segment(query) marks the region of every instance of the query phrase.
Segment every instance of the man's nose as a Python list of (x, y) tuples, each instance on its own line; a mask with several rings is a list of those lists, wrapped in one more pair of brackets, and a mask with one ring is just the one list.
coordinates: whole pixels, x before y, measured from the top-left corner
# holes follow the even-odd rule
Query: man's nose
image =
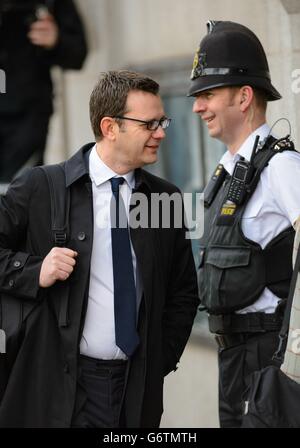
[(205, 107), (205, 102), (202, 97), (203, 96), (198, 96), (197, 98), (196, 96), (193, 106), (193, 112), (196, 113), (200, 113), (204, 111), (206, 106)]
[(164, 128), (163, 130), (162, 126), (158, 126), (158, 128), (153, 132), (152, 136), (157, 139), (161, 139), (165, 138), (166, 134)]

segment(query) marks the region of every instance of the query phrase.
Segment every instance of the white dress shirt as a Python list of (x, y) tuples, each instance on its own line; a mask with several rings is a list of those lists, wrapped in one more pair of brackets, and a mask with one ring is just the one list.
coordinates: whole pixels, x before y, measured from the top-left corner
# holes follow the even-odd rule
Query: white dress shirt
[[(276, 236), (281, 232), (293, 224), (300, 215), (300, 156), (299, 152), (285, 151), (276, 155), (270, 160), (269, 164), (263, 171), (255, 191), (246, 206), (242, 219), (242, 231), (246, 237), (258, 243), (263, 248)], [(245, 141), (239, 149), (238, 152), (233, 155), (228, 151), (224, 154), (220, 161), (231, 176), (236, 162), (242, 156), (249, 161), (256, 136), (259, 135), (261, 140), (265, 139), (270, 133), (270, 129), (268, 125), (264, 124), (253, 132)], [(260, 312), (273, 313), (278, 303), (279, 298), (272, 293), (268, 288), (265, 288), (258, 300), (253, 304), (239, 311), (239, 313)]]
[[(112, 193), (110, 179), (114, 177), (122, 177), (126, 180), (120, 187), (120, 191), (128, 216), (131, 193), (135, 185), (134, 170), (122, 176), (120, 176), (110, 169), (101, 159), (97, 153), (96, 146), (91, 151), (89, 159), (89, 171), (92, 182), (94, 226), (93, 245), (91, 259), (90, 277), (87, 312), (80, 347), (80, 353), (95, 358), (107, 360), (120, 359), (126, 359), (126, 355), (116, 346), (115, 337), (114, 308), (114, 289), (113, 276), (110, 207)], [(139, 298), (141, 294), (141, 288), (137, 272), (136, 259), (135, 254), (131, 245), (135, 281)]]

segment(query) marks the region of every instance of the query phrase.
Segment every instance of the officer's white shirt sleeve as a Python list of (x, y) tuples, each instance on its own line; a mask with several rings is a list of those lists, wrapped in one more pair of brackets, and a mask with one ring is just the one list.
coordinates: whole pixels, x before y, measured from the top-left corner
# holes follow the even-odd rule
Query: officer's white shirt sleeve
[[(263, 249), (274, 238), (280, 233), (295, 223), (300, 214), (300, 156), (299, 152), (285, 151), (275, 155), (270, 161), (268, 166), (264, 169), (261, 175), (260, 180), (255, 191), (247, 204), (242, 220), (242, 229), (245, 236), (250, 239), (257, 242)], [(271, 313), (275, 311), (279, 298), (274, 295), (267, 287), (256, 302), (248, 307), (238, 311), (238, 313), (261, 312)]]
[(279, 154), (272, 158), (270, 162), (270, 168), (266, 171), (268, 178), (269, 187), (278, 206), (284, 215), (289, 218), (290, 222), (293, 226), (300, 214), (300, 155), (298, 152), (286, 151)]
[(264, 169), (262, 173), (256, 189), (246, 206), (242, 219), (242, 230), (246, 237), (258, 243), (263, 248), (282, 231), (293, 225), (300, 214), (300, 155), (298, 152), (287, 151), (276, 154), (270, 161), (268, 166)]

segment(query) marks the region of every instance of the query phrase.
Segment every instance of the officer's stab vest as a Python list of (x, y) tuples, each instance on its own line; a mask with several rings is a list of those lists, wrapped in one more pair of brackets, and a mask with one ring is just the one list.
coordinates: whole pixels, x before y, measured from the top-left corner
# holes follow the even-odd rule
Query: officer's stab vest
[(275, 139), (269, 137), (262, 149), (257, 152), (253, 162), (255, 169), (254, 186), (243, 204), (237, 207), (234, 216), (230, 216), (230, 208), (227, 216), (224, 206), (229, 188), (231, 177), (228, 173), (210, 205), (205, 207), (204, 226), (204, 234), (200, 241), (200, 255), (198, 276), (201, 304), (211, 314), (227, 314), (246, 307), (252, 304), (259, 298), (265, 287), (269, 288), (278, 298), (287, 298), (292, 271), (292, 253), (294, 237), (294, 231), (291, 226), (272, 239), (263, 250), (258, 243), (246, 238), (242, 231), (241, 221), (245, 208), (258, 183), (262, 170), (267, 166), (270, 159), (279, 151), (293, 148), (280, 145), (274, 148)]

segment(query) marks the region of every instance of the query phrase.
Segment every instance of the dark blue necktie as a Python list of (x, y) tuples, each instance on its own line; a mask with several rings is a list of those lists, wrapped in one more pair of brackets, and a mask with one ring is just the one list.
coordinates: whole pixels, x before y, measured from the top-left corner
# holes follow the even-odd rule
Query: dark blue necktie
[(116, 344), (127, 356), (131, 356), (134, 352), (139, 342), (139, 338), (136, 327), (137, 323), (137, 310), (136, 291), (134, 277), (131, 248), (125, 208), (122, 198), (119, 194), (119, 187), (124, 181), (124, 177), (110, 179), (113, 194), (111, 206), (111, 216), (112, 226), (111, 230), (112, 244), (113, 275), (114, 281), (114, 298), (115, 328)]

